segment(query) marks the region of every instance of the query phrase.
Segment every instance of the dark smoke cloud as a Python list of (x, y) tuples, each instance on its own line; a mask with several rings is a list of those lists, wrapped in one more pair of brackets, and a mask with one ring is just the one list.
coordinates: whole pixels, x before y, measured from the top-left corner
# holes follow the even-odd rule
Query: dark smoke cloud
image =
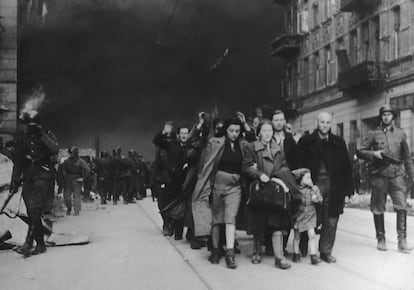
[[(125, 149), (137, 148), (149, 158), (152, 154), (151, 138), (165, 120), (173, 120), (176, 124), (194, 122), (198, 110), (211, 110), (216, 104), (222, 116), (240, 109), (247, 112), (260, 103), (275, 103), (279, 92), (278, 80), (283, 76), (283, 65), (271, 57), (271, 41), (282, 29), (282, 15), (270, 1), (238, 0), (217, 1), (211, 0), (179, 0), (174, 12), (175, 0), (137, 0), (133, 1), (107, 0), (48, 0), (48, 15), (42, 27), (27, 29), (21, 39), (20, 89), (23, 94), (40, 85), (45, 89), (48, 104), (43, 112), (47, 126), (53, 128), (63, 145), (93, 146), (93, 137), (97, 134), (101, 135), (103, 145), (109, 149), (116, 145), (122, 145)], [(227, 48), (230, 52), (221, 60)]]

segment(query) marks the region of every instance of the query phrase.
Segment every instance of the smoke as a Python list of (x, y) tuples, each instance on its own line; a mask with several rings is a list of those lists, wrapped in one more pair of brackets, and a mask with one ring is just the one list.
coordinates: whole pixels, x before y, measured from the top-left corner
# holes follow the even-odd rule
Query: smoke
[(101, 135), (107, 151), (115, 144), (127, 148), (138, 148), (147, 158), (153, 154), (151, 139), (166, 120), (172, 120), (176, 125), (195, 122), (199, 111), (210, 111), (216, 107), (222, 117), (240, 110), (249, 114), (258, 103), (270, 103), (276, 105), (279, 92), (279, 81), (283, 76), (283, 63), (271, 57), (271, 41), (282, 29), (282, 17), (271, 1), (235, 0), (220, 1), (211, 0), (49, 0), (43, 26), (23, 33), (21, 41), (21, 65), (19, 73), (19, 91), (30, 96), (30, 91), (38, 84), (42, 84), (47, 97), (42, 107), (43, 119), (55, 133), (63, 146), (91, 147), (95, 135)]
[(33, 89), (32, 89), (30, 93), (24, 95), (23, 98), (23, 104), (20, 110), (20, 118), (22, 118), (24, 114), (26, 114), (30, 112), (31, 111), (40, 111), (43, 106), (45, 105), (46, 95), (44, 90), (42, 86), (39, 86)]

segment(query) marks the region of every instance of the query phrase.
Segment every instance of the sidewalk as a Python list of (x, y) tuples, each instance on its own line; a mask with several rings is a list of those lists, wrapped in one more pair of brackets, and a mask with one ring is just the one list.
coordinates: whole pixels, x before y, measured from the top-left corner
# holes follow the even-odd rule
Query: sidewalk
[[(273, 257), (265, 257), (261, 265), (252, 265), (250, 261), (252, 250), (252, 238), (239, 231), (238, 236), (243, 253), (236, 257), (239, 267), (235, 270), (227, 269), (223, 259), (219, 265), (211, 265), (207, 260), (209, 253), (204, 249), (196, 251), (191, 250), (187, 241), (178, 241), (161, 236), (161, 221), (156, 204), (149, 197), (137, 204), (121, 205), (116, 206), (108, 205), (103, 207), (97, 204), (84, 204), (84, 209), (79, 217), (65, 217), (54, 226), (57, 232), (73, 232), (92, 235), (92, 243), (88, 245), (56, 248), (49, 248), (46, 254), (26, 259), (11, 251), (0, 252), (0, 273), (1, 289), (31, 290), (118, 289), (175, 289), (179, 290), (212, 289), (331, 289), (414, 289), (414, 253), (409, 255), (396, 252), (395, 214), (386, 214), (386, 224), (389, 252), (380, 252), (376, 250), (376, 242), (371, 213), (348, 208), (340, 221), (334, 253), (338, 260), (337, 264), (312, 266), (307, 257), (299, 264), (294, 264), (290, 270), (284, 271), (273, 267)], [(408, 217), (409, 237), (414, 241), (414, 218)]]

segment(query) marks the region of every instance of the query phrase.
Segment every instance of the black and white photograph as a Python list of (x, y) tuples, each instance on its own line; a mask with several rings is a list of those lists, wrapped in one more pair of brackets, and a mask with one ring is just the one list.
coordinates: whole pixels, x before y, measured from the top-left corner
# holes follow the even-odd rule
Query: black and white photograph
[(414, 0), (0, 0), (0, 290), (271, 290), (414, 290)]

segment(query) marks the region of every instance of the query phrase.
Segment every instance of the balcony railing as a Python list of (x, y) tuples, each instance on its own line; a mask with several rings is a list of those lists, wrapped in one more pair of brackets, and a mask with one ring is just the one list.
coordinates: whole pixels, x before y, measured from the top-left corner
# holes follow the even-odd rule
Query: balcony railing
[(367, 61), (351, 67), (345, 71), (340, 72), (338, 78), (339, 85), (342, 90), (351, 90), (360, 88), (365, 89), (379, 88), (384, 87), (388, 75), (386, 63), (381, 62)]
[(275, 39), (272, 44), (273, 49), (274, 49), (272, 54), (275, 56), (285, 58), (290, 58), (294, 57), (299, 53), (300, 49), (300, 42), (301, 36), (298, 34), (283, 34)]
[(341, 11), (346, 12), (352, 12), (365, 11), (374, 8), (381, 1), (379, 0), (341, 0)]

